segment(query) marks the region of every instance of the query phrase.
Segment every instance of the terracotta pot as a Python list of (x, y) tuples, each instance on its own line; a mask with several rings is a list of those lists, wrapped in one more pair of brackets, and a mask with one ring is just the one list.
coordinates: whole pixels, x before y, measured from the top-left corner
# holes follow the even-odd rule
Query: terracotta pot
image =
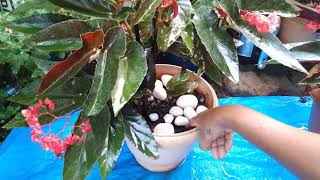
[(295, 18), (281, 18), (281, 27), (278, 36), (282, 43), (293, 43), (298, 42), (311, 41), (319, 37), (319, 34), (315, 33), (314, 33), (311, 31), (304, 30), (304, 26), (308, 23), (308, 20), (303, 18), (297, 17), (293, 17)]
[[(199, 133), (198, 128), (195, 128), (188, 131), (171, 135), (153, 135), (158, 145), (159, 149), (159, 159), (155, 160), (146, 156), (142, 153), (126, 138), (126, 142), (130, 150), (133, 154), (138, 163), (146, 169), (155, 172), (163, 172), (168, 171), (174, 169), (181, 164), (181, 163), (189, 153), (198, 137)], [(214, 90), (212, 88), (202, 77), (198, 78), (194, 76), (199, 85), (196, 90), (197, 92), (205, 95), (205, 100), (207, 107), (214, 107), (218, 106), (218, 100)], [(182, 68), (177, 66), (172, 65), (162, 64), (157, 64), (156, 69), (157, 79), (160, 79), (161, 75), (165, 74), (174, 75), (179, 74)]]

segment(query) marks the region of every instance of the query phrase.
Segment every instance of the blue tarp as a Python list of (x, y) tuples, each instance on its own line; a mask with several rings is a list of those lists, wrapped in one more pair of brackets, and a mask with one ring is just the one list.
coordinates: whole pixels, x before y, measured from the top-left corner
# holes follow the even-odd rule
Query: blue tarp
[[(197, 143), (187, 157), (184, 163), (174, 170), (166, 173), (152, 173), (142, 168), (136, 161), (125, 144), (123, 147), (121, 153), (114, 168), (107, 179), (173, 179), (177, 180), (182, 179), (263, 179), (297, 179), (295, 176), (274, 160), (269, 156), (246, 141), (240, 135), (236, 134), (234, 138), (234, 143), (232, 149), (224, 159), (216, 161), (211, 157), (210, 152), (204, 152), (200, 150)], [(4, 180), (9, 179), (37, 179), (41, 180), (50, 179), (62, 179), (63, 162), (62, 159), (56, 158), (53, 153), (42, 150), (37, 143), (31, 142), (28, 128), (21, 128), (13, 130), (6, 140), (0, 147), (0, 179)], [(268, 115), (278, 120), (299, 128), (307, 129), (308, 120), (310, 112), (312, 101), (308, 96), (305, 103), (301, 102), (299, 97), (250, 97), (248, 98), (230, 98), (220, 99), (220, 105), (233, 104), (241, 104)], [(86, 179), (100, 179), (98, 166), (96, 165)]]

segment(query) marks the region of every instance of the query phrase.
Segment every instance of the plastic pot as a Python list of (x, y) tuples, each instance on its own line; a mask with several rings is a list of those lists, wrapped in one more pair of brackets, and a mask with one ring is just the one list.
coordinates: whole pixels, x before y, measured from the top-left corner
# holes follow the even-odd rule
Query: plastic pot
[[(133, 154), (138, 163), (146, 169), (150, 171), (157, 172), (165, 172), (174, 169), (181, 164), (192, 148), (195, 142), (198, 138), (199, 132), (198, 128), (195, 128), (181, 133), (177, 133), (173, 135), (158, 135), (154, 134), (155, 141), (158, 145), (159, 149), (159, 159), (153, 159), (147, 156), (142, 153), (126, 138), (126, 142), (130, 150)], [(214, 107), (218, 106), (218, 100), (215, 92), (212, 88), (209, 83), (202, 78), (198, 78), (194, 76), (195, 79), (199, 84), (196, 90), (199, 93), (205, 95), (205, 102), (208, 107)], [(182, 68), (177, 66), (172, 65), (162, 64), (157, 64), (156, 69), (157, 79), (160, 79), (161, 75), (165, 74), (174, 75), (179, 74)]]

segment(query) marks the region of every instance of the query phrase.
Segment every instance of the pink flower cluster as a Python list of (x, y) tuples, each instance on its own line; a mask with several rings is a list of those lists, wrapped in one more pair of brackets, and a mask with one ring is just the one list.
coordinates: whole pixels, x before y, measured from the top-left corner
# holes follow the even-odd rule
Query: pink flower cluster
[[(86, 134), (92, 130), (90, 124), (89, 120), (85, 120), (82, 124), (78, 126), (74, 126), (69, 123), (70, 116), (56, 116), (49, 112), (49, 110), (54, 110), (55, 106), (53, 102), (47, 98), (44, 101), (40, 100), (35, 106), (31, 106), (27, 109), (22, 110), (22, 114), (25, 118), (29, 127), (33, 128), (31, 132), (30, 131), (32, 141), (40, 143), (42, 148), (46, 150), (51, 150), (58, 157), (67, 150), (68, 146), (73, 145), (79, 141), (84, 141)], [(63, 129), (57, 134), (51, 133), (50, 127), (53, 122), (60, 118), (67, 118), (66, 123)], [(44, 114), (46, 114), (54, 118), (49, 124), (45, 125), (41, 125), (38, 118), (40, 116)], [(72, 126), (72, 131), (63, 141), (63, 138), (59, 138), (63, 133), (66, 126)], [(81, 136), (74, 134), (74, 128), (76, 127), (81, 128), (82, 132)], [(47, 133), (42, 129), (46, 126), (49, 126), (49, 132)]]
[(258, 31), (259, 32), (265, 33), (269, 32), (271, 33), (275, 31), (279, 27), (280, 23), (280, 18), (275, 11), (274, 13), (273, 13), (267, 16), (263, 15), (259, 13), (251, 13), (245, 10), (241, 10), (240, 13), (242, 16), (243, 20), (244, 20), (250, 23), (250, 25), (256, 26), (256, 28)]

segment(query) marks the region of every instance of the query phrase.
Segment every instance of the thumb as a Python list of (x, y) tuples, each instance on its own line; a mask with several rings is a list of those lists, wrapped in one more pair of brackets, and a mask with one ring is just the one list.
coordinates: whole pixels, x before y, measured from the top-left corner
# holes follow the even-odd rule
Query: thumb
[(195, 117), (191, 119), (187, 125), (188, 128), (195, 127), (199, 126), (198, 121), (198, 119), (199, 118)]

